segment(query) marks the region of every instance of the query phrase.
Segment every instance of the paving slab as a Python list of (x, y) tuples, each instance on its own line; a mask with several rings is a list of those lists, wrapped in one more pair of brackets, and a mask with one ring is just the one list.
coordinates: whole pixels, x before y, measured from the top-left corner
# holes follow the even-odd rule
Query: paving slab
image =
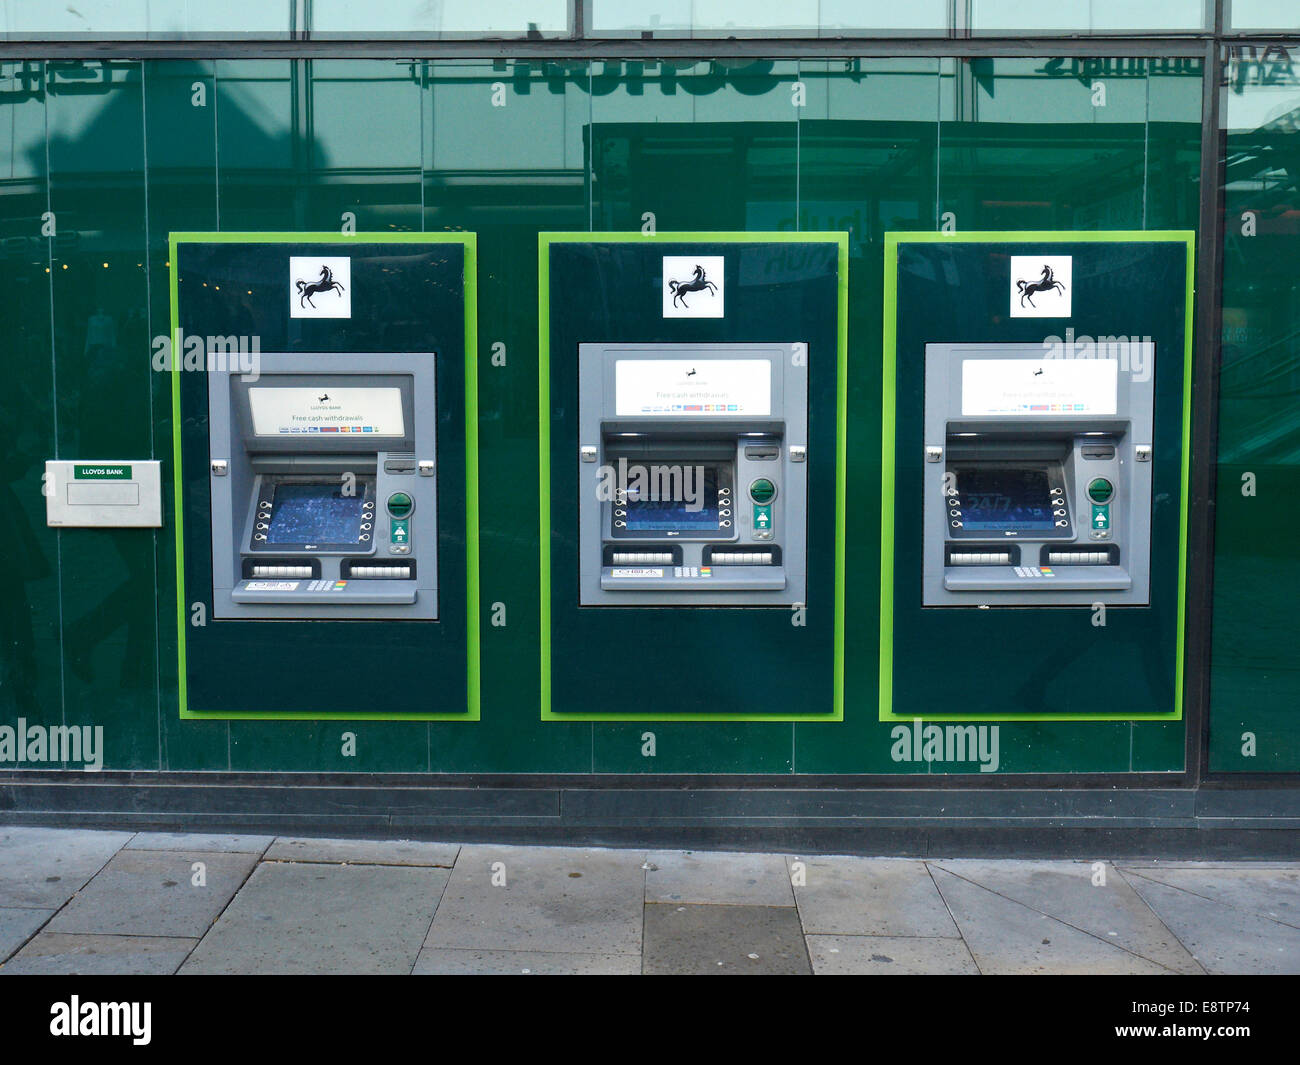
[(645, 852), (568, 848), (464, 846), (429, 931), (426, 947), (454, 947), (484, 950), (515, 950), (602, 954), (640, 954), (641, 944)]
[(20, 907), (0, 907), (0, 963), (20, 948), (46, 921), (54, 911)]
[[(914, 937), (959, 937), (959, 933), (924, 862), (908, 860), (838, 856), (790, 860), (796, 900), (805, 934), (855, 935)], [(794, 862), (802, 862), (802, 869), (795, 868)]]
[(174, 974), (198, 941), (192, 938), (72, 934), (46, 931), (37, 936), (0, 970), (1, 975), (167, 975)]
[(126, 848), (134, 850), (194, 850), (212, 852), (242, 852), (260, 854), (275, 840), (275, 836), (201, 833), (140, 832), (131, 839)]
[(978, 975), (979, 971), (964, 941), (952, 938), (833, 935), (809, 935), (807, 941), (814, 973), (818, 975)]
[(1173, 886), (1130, 873), (1128, 881), (1208, 972), (1216, 974), (1300, 974), (1300, 929), (1225, 904)]
[(632, 954), (591, 954), (533, 951), (490, 951), (454, 948), (426, 948), (420, 952), (413, 971), (414, 975), (634, 975), (641, 973), (641, 958)]
[(645, 881), (645, 898), (647, 902), (776, 906), (794, 906), (794, 896), (785, 860), (781, 855), (756, 853), (659, 851), (648, 854)]
[(287, 861), (435, 867), (451, 868), (455, 863), (460, 845), (411, 841), (378, 841), (335, 839), (291, 838), (280, 837), (275, 840), (264, 857), (269, 861)]
[(1125, 877), (1138, 876), (1184, 890), (1230, 907), (1276, 920), (1300, 929), (1300, 871), (1293, 865), (1286, 868), (1265, 868), (1221, 865), (1214, 867), (1182, 867), (1171, 865), (1134, 869), (1120, 862), (1121, 871), (1128, 870)]
[(131, 837), (131, 832), (89, 831), (27, 827), (0, 827), (0, 906), (57, 909), (90, 880)]
[[(258, 860), (256, 854), (223, 852), (122, 850), (49, 922), (51, 932), (145, 936), (176, 936), (201, 938), (245, 881)], [(202, 870), (193, 869), (196, 863), (202, 863)], [(202, 883), (194, 883), (201, 871)]]
[(931, 867), (951, 872), (990, 890), (1181, 974), (1200, 974), (1204, 970), (1111, 863), (1103, 863), (1104, 884), (1094, 884), (1096, 863), (1084, 861), (972, 860), (931, 861)]
[(812, 970), (798, 917), (794, 907), (703, 904), (646, 904), (645, 913), (644, 974), (731, 975), (811, 974)]
[(184, 974), (406, 974), (411, 972), (450, 874), (439, 868), (262, 862), (180, 970)]
[(932, 874), (982, 974), (1168, 974), (1171, 970), (1121, 949), (1109, 941), (1083, 932), (933, 865)]

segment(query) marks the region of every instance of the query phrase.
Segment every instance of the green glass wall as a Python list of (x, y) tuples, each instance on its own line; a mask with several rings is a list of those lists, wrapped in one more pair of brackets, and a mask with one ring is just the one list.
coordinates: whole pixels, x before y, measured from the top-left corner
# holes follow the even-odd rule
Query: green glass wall
[[(1, 545), (10, 579), (0, 606), (0, 721), (105, 725), (106, 768), (508, 772), (939, 773), (941, 766), (893, 761), (889, 726), (877, 720), (880, 353), (884, 232), (940, 229), (1195, 229), (1203, 76), (1199, 60), (1045, 58), (625, 62), (305, 60), (6, 62), (0, 68), (0, 300), (8, 343), (2, 412), (9, 439), (0, 497), (17, 533)], [(167, 331), (168, 233), (180, 230), (338, 230), (353, 217), (358, 231), (470, 231), (478, 234), (481, 558), (484, 616), (502, 603), (505, 624), (484, 626), (482, 720), (477, 723), (356, 723), (356, 756), (343, 755), (339, 723), (178, 720), (171, 531), (47, 529), (40, 480), (45, 458), (169, 456), (169, 381), (150, 367), (151, 339)], [(846, 231), (850, 234), (848, 526), (854, 546), (847, 577), (846, 715), (842, 724), (660, 726), (655, 759), (640, 756), (642, 729), (611, 723), (541, 722), (538, 709), (537, 238), (539, 231), (631, 230), (653, 223), (660, 230)], [(1124, 723), (1003, 725), (999, 773), (1183, 769), (1182, 724), (1141, 731)]]
[(1224, 112), (1222, 318), (1210, 735), (1211, 770), (1268, 772), (1300, 770), (1300, 650), (1297, 646), (1296, 604), (1300, 597), (1300, 561), (1294, 549), (1300, 496), (1300, 61), (1300, 41), (1239, 55), (1228, 65)]

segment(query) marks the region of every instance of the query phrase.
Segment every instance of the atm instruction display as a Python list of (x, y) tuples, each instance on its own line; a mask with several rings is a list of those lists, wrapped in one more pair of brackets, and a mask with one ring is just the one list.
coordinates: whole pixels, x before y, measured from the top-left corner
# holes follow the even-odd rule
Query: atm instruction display
[(767, 359), (699, 360), (620, 359), (615, 362), (615, 403), (617, 416), (633, 416), (766, 417), (771, 415), (772, 365)]
[(1036, 416), (1066, 415), (1081, 416), (1114, 416), (1117, 410), (1119, 361), (1111, 359), (968, 359), (962, 361), (961, 406), (963, 416), (1000, 416), (1011, 415)]
[(255, 435), (261, 436), (306, 435), (357, 433), (388, 437), (405, 436), (401, 389), (394, 387), (278, 387), (254, 386), (247, 390)]

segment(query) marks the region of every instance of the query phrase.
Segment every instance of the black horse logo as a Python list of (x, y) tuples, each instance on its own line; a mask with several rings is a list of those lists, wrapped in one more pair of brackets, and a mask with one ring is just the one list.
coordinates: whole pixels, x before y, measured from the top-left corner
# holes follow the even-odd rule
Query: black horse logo
[(327, 393), (318, 397), (318, 402), (327, 402), (330, 398)]
[(1020, 301), (1023, 308), (1027, 299), (1030, 307), (1036, 307), (1031, 297), (1034, 292), (1042, 292), (1057, 290), (1063, 295), (1065, 291), (1064, 285), (1055, 279), (1052, 268), (1045, 264), (1042, 269), (1042, 276), (1038, 281), (1033, 283), (1023, 280), (1016, 280), (1016, 286), (1020, 293)]
[(686, 293), (702, 291), (706, 290), (715, 295), (717, 291), (716, 285), (706, 279), (704, 268), (696, 264), (691, 281), (681, 282), (669, 279), (668, 286), (673, 295), (672, 303), (675, 308), (681, 299), (681, 306), (690, 309), (684, 298)]
[(344, 291), (342, 284), (334, 280), (332, 272), (327, 266), (322, 265), (320, 278), (315, 282), (309, 283), (300, 279), (295, 282), (300, 302), (300, 307), (310, 306), (315, 310), (315, 303), (311, 300), (312, 295), (328, 291), (336, 291), (341, 297)]

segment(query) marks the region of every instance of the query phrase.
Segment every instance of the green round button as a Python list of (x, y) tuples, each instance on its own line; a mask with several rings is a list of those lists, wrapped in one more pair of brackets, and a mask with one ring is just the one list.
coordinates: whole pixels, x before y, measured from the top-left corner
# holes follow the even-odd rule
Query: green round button
[(752, 500), (758, 504), (767, 504), (775, 497), (776, 488), (772, 481), (766, 478), (760, 478), (753, 481), (749, 487), (749, 493)]
[(411, 513), (414, 504), (412, 498), (404, 491), (391, 494), (387, 501), (387, 508), (391, 516), (398, 518), (405, 518)]
[(1088, 485), (1087, 492), (1089, 499), (1095, 504), (1105, 504), (1110, 502), (1114, 493), (1114, 485), (1107, 479), (1098, 477), (1092, 480)]

